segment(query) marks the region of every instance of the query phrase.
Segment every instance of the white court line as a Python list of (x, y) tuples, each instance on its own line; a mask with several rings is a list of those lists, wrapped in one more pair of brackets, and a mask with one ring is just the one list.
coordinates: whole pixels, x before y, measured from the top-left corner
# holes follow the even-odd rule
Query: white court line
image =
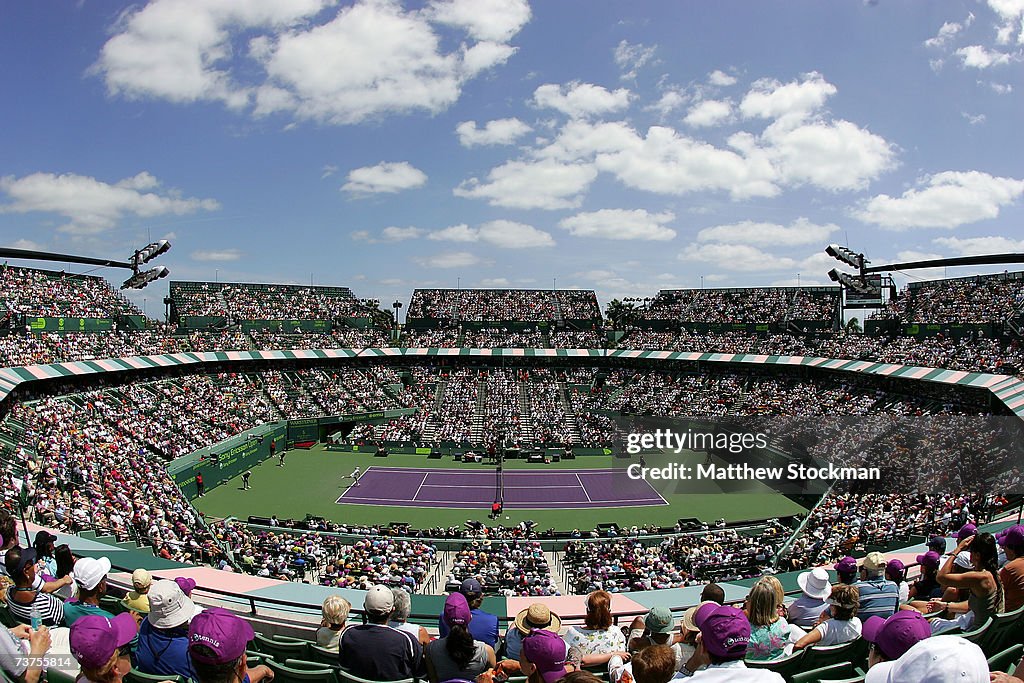
[[(458, 488), (481, 489), (490, 489), (493, 485), (489, 484), (473, 485), (458, 485), (436, 484), (426, 484), (426, 488)], [(579, 488), (577, 485), (567, 484), (565, 485), (546, 485), (524, 486), (504, 486), (503, 488), (507, 490), (512, 489), (534, 489), (557, 488), (566, 488), (575, 489)]]
[(417, 499), (420, 491), (423, 487), (426, 480), (429, 475), (428, 474), (424, 474), (418, 487), (415, 492), (411, 502), (415, 502)]
[(579, 483), (579, 487), (583, 490), (587, 498), (588, 503), (592, 501), (586, 488), (583, 484), (580, 478), (579, 473), (576, 473), (576, 477)]

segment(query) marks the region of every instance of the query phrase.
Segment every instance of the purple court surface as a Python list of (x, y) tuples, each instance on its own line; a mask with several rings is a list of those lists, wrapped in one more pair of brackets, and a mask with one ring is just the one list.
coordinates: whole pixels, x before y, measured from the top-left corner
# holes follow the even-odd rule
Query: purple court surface
[[(628, 479), (623, 469), (586, 469), (537, 471), (507, 470), (503, 473), (504, 505), (506, 509), (571, 509), (668, 505), (667, 501), (645, 481)], [(370, 466), (359, 478), (358, 485), (350, 485), (335, 503), (344, 504), (454, 508), (479, 508), (495, 502), (496, 475), (494, 470), (399, 468)]]

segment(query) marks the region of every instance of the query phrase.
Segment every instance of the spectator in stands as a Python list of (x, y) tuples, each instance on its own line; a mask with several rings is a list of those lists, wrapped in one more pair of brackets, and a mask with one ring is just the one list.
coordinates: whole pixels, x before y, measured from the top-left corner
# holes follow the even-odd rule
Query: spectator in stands
[[(955, 619), (935, 619), (931, 621), (933, 634), (958, 627), (967, 632), (973, 625), (980, 625), (1004, 609), (1005, 597), (999, 574), (997, 546), (993, 535), (988, 532), (964, 537), (937, 574), (937, 580), (942, 586), (969, 590), (966, 601), (952, 603), (933, 600), (930, 604), (933, 608), (945, 608), (947, 615), (961, 615)], [(960, 553), (969, 550), (972, 570), (959, 573), (953, 573), (953, 566)]]
[(431, 683), (437, 683), (454, 679), (472, 680), (480, 674), (496, 665), (495, 653), (492, 647), (474, 638), (469, 629), (470, 624), (474, 618), (466, 598), (461, 592), (454, 592), (447, 597), (443, 611), (442, 618), (448, 628), (448, 634), (431, 642), (424, 649), (426, 667)]
[(41, 530), (36, 533), (33, 545), (37, 553), (37, 557), (39, 562), (43, 563), (44, 568), (41, 574), (45, 582), (53, 581), (57, 575), (56, 561), (54, 556), (55, 548), (54, 544), (58, 537), (45, 530)]
[(679, 669), (674, 653), (667, 645), (659, 644), (644, 649), (630, 662), (632, 675), (636, 683), (666, 683), (676, 677)]
[(561, 620), (559, 616), (551, 611), (544, 603), (533, 603), (526, 609), (520, 611), (506, 632), (505, 639), (505, 656), (510, 659), (519, 659), (522, 640), (536, 630), (547, 630), (558, 633), (561, 628)]
[(107, 575), (112, 567), (109, 559), (104, 557), (98, 559), (85, 557), (78, 560), (75, 564), (73, 575), (78, 588), (77, 598), (70, 600), (64, 604), (64, 614), (65, 624), (70, 627), (79, 619), (88, 615), (98, 615), (112, 620), (115, 615), (99, 607), (101, 597), (106, 594), (107, 586)]
[(916, 643), (931, 636), (931, 627), (922, 614), (913, 610), (903, 610), (884, 620), (876, 616), (871, 617), (862, 624), (862, 634), (864, 639), (869, 642), (868, 659), (869, 673), (864, 683), (883, 683), (894, 662), (902, 656)]
[(24, 624), (30, 624), (33, 611), (37, 610), (42, 619), (43, 625), (50, 627), (62, 625), (64, 620), (64, 607), (62, 601), (54, 595), (43, 591), (42, 578), (36, 574), (36, 551), (32, 548), (23, 549), (19, 547), (14, 547), (6, 551), (4, 565), (8, 576), (12, 578), (14, 585), (7, 588), (7, 608), (11, 616), (17, 621)]
[(794, 649), (801, 649), (817, 644), (824, 646), (845, 643), (860, 637), (862, 630), (862, 623), (858, 616), (860, 601), (857, 587), (844, 584), (834, 586), (828, 602), (830, 606), (829, 618), (823, 618), (814, 628), (795, 643)]
[[(473, 616), (469, 629), (474, 638), (487, 644), (493, 648), (497, 647), (498, 637), (498, 621), (497, 616), (484, 611), (480, 609), (483, 599), (483, 588), (480, 582), (474, 578), (468, 578), (461, 582), (459, 590), (466, 598), (470, 606)], [(448, 628), (442, 617), (439, 622), (438, 630), (440, 638), (446, 636)]]
[(159, 580), (153, 584), (149, 592), (150, 612), (140, 626), (135, 656), (136, 666), (142, 673), (196, 678), (188, 656), (188, 630), (191, 620), (198, 612), (196, 605), (186, 596), (176, 582), (169, 580)]
[(247, 662), (246, 647), (254, 637), (254, 631), (247, 621), (227, 610), (220, 608), (210, 608), (194, 617), (188, 629), (188, 653), (192, 668), (195, 673), (194, 683), (259, 683), (263, 680), (273, 680), (273, 672), (264, 664), (249, 669)]
[(777, 658), (782, 655), (788, 638), (789, 626), (786, 620), (780, 616), (782, 595), (769, 580), (775, 577), (763, 577), (755, 583), (746, 599), (744, 611), (752, 627), (746, 656), (748, 660), (765, 660)]
[(937, 574), (940, 563), (940, 556), (935, 550), (930, 550), (924, 554), (917, 556), (916, 560), (919, 565), (921, 573), (919, 577), (909, 588), (908, 593), (910, 600), (910, 604), (915, 610), (926, 611), (928, 601), (941, 597), (944, 589), (937, 581)]
[[(19, 625), (12, 629), (0, 627), (0, 666), (9, 678), (20, 683), (38, 683), (45, 668), (37, 666), (29, 666), (30, 662), (26, 660), (26, 656), (30, 659), (43, 657), (49, 650), (51, 646), (51, 639), (50, 630), (44, 626), (34, 632), (28, 625)], [(26, 642), (27, 648), (23, 645), (22, 641)]]
[(897, 586), (899, 597), (899, 605), (905, 604), (909, 599), (909, 585), (906, 579), (906, 572), (904, 564), (900, 559), (892, 559), (886, 564), (885, 575), (886, 579), (893, 582)]
[(1014, 525), (1003, 532), (998, 541), (999, 545), (1003, 548), (1006, 555), (1007, 561), (1000, 570), (999, 575), (1005, 594), (1005, 611), (1010, 612), (1020, 608), (1024, 603), (1024, 526)]
[(887, 676), (884, 680), (888, 683), (924, 683), (954, 681), (958, 683), (989, 683), (990, 679), (988, 664), (984, 653), (979, 646), (957, 636), (946, 635), (926, 638), (916, 643), (892, 664)]
[(522, 639), (522, 645), (519, 658), (521, 670), (528, 678), (528, 683), (554, 683), (563, 678), (569, 672), (576, 670), (579, 666), (569, 661), (569, 648), (566, 644), (557, 634), (545, 629), (536, 629)]
[(747, 669), (744, 660), (750, 637), (750, 624), (743, 612), (737, 608), (710, 603), (698, 608), (693, 619), (700, 632), (695, 653), (684, 665), (680, 672), (685, 677), (692, 676), (695, 681), (708, 682), (718, 681), (723, 682), (739, 681), (757, 683), (781, 683), (784, 679), (778, 673), (762, 669)]
[(418, 639), (422, 647), (432, 640), (426, 629), (422, 626), (407, 622), (411, 612), (411, 597), (408, 591), (403, 588), (393, 587), (394, 605), (388, 624), (393, 628), (406, 631)]
[(321, 625), (316, 632), (316, 642), (318, 646), (337, 652), (339, 647), (340, 639), (352, 606), (349, 601), (338, 595), (330, 595), (322, 602), (322, 620)]
[(583, 627), (571, 626), (563, 636), (569, 648), (576, 647), (581, 651), (583, 666), (605, 665), (611, 657), (618, 656), (625, 660), (629, 658), (629, 654), (626, 650), (626, 642), (622, 631), (614, 625), (612, 612), (610, 608), (611, 596), (607, 591), (595, 591), (588, 595), (586, 603), (586, 615)]
[(394, 606), (394, 597), (390, 588), (382, 585), (374, 585), (367, 591), (364, 601), (364, 609), (368, 623), (348, 627), (342, 633), (339, 646), (339, 664), (356, 676), (378, 681), (395, 681), (420, 675), (422, 671), (422, 649), (418, 640), (407, 632), (391, 628), (387, 624)]
[(861, 579), (854, 584), (859, 592), (859, 610), (861, 617), (879, 616), (885, 619), (894, 614), (899, 604), (899, 589), (896, 583), (885, 578), (884, 574), (887, 562), (884, 554), (877, 552), (870, 552), (864, 559), (860, 567)]
[(656, 606), (651, 608), (644, 617), (636, 617), (631, 625), (627, 641), (627, 650), (635, 661), (636, 653), (649, 647), (657, 645), (668, 645), (676, 658), (676, 665), (674, 671), (678, 671), (692, 652), (684, 652), (681, 642), (675, 642), (673, 635), (675, 631), (674, 621), (671, 611), (665, 606)]
[(827, 599), (831, 596), (831, 589), (828, 572), (823, 568), (819, 567), (802, 573), (797, 578), (797, 582), (803, 594), (788, 607), (788, 622), (806, 630), (814, 626), (822, 612), (828, 609)]
[(712, 601), (723, 605), (725, 598), (725, 591), (716, 583), (712, 582), (705, 585), (701, 592), (700, 601), (703, 602)]
[(149, 613), (149, 602), (148, 593), (152, 584), (152, 577), (149, 571), (143, 568), (137, 568), (132, 575), (132, 580), (133, 590), (128, 592), (123, 602), (126, 607), (134, 613), (144, 616)]
[(97, 615), (87, 615), (77, 620), (70, 630), (70, 651), (81, 666), (81, 677), (77, 680), (89, 683), (118, 683), (131, 671), (131, 663), (129, 645), (138, 632), (138, 625), (129, 613), (123, 613), (112, 619)]
[(186, 577), (175, 577), (174, 581), (182, 591), (185, 596), (191, 598), (192, 591), (197, 587), (197, 583), (194, 579)]
[(848, 584), (852, 584), (856, 582), (857, 578), (857, 564), (856, 559), (850, 556), (846, 556), (834, 565), (833, 568), (837, 575), (839, 583)]

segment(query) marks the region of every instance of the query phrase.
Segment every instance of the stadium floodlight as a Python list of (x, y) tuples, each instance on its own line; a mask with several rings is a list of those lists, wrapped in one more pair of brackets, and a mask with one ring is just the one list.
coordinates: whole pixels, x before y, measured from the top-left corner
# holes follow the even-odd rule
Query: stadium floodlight
[(830, 279), (853, 291), (858, 294), (865, 295), (872, 294), (875, 290), (859, 277), (853, 276), (835, 269), (832, 269), (828, 274)]
[(147, 263), (157, 257), (166, 252), (170, 249), (171, 245), (168, 240), (160, 240), (150, 244), (135, 252), (131, 260), (136, 267), (143, 263)]
[(142, 289), (150, 283), (156, 280), (167, 276), (170, 272), (166, 266), (161, 266), (142, 272), (136, 273), (121, 285), (121, 289)]
[(861, 271), (869, 261), (867, 261), (862, 253), (858, 254), (847, 248), (836, 244), (831, 244), (826, 248), (825, 252), (832, 257)]

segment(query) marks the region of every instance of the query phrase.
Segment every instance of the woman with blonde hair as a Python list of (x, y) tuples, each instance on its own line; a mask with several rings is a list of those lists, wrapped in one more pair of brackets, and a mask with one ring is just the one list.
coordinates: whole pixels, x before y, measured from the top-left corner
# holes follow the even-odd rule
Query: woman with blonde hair
[(329, 595), (322, 604), (322, 613), (323, 617), (320, 628), (316, 631), (316, 641), (318, 646), (337, 652), (339, 648), (340, 639), (352, 606), (349, 601), (338, 595)]
[(625, 636), (619, 628), (615, 626), (613, 616), (610, 608), (611, 596), (608, 592), (601, 590), (590, 593), (587, 598), (585, 622), (583, 627), (571, 626), (564, 636), (567, 647), (576, 647), (582, 655), (582, 666), (604, 665), (614, 656), (619, 656), (626, 662), (630, 656), (626, 649)]
[(756, 581), (747, 598), (744, 611), (751, 625), (751, 633), (745, 658), (752, 660), (769, 660), (783, 655), (789, 632), (789, 625), (782, 616), (783, 593), (781, 584), (775, 577), (767, 576)]

